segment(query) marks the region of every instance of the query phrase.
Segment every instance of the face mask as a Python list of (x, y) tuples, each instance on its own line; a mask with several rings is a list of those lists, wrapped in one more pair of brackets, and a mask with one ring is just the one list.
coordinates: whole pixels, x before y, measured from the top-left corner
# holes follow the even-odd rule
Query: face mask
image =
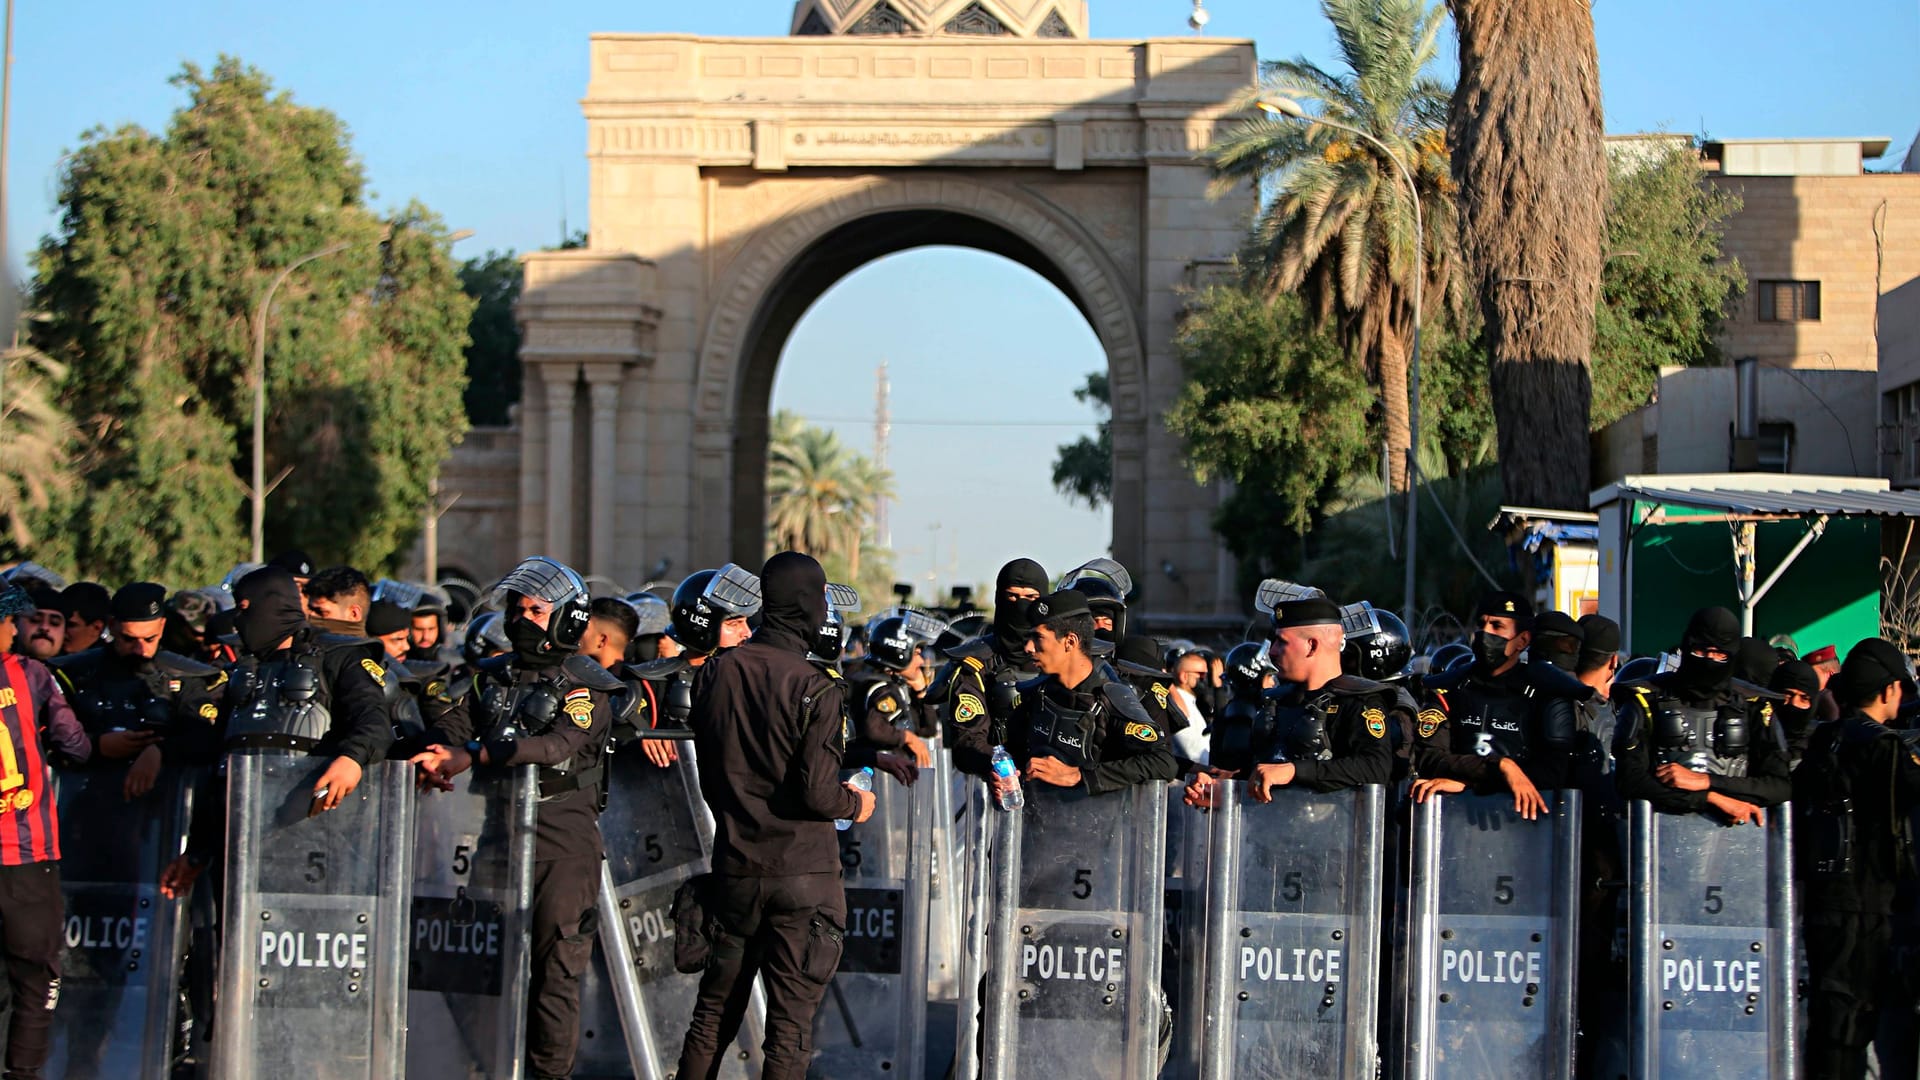
[(1471, 645), (1475, 658), (1481, 666), (1490, 671), (1500, 668), (1507, 662), (1507, 651), (1512, 639), (1482, 630), (1475, 632), (1472, 638)]
[(1731, 660), (1717, 661), (1691, 653), (1684, 653), (1674, 676), (1674, 682), (1684, 689), (1704, 694), (1724, 689), (1730, 684)]
[(521, 616), (516, 615), (507, 621), (505, 628), (506, 635), (517, 656), (524, 660), (538, 660), (546, 655), (545, 647), (548, 640), (548, 630)]

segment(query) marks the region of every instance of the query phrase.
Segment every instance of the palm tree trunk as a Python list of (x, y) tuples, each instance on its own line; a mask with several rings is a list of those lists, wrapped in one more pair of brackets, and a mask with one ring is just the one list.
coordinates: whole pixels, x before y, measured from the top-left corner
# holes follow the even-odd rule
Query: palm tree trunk
[(1384, 319), (1379, 342), (1378, 366), (1380, 378), (1385, 434), (1389, 453), (1390, 475), (1393, 492), (1406, 491), (1408, 484), (1407, 460), (1410, 443), (1410, 415), (1408, 385), (1409, 359), (1408, 336), (1403, 333), (1399, 318), (1389, 317)]
[(1589, 477), (1590, 353), (1599, 286), (1607, 183), (1596, 47), (1590, 7), (1579, 0), (1449, 0), (1459, 38), (1460, 74), (1451, 116), (1452, 170), (1459, 189), (1463, 244), (1485, 320), (1492, 361), (1490, 383), (1505, 497), (1510, 504), (1586, 509)]

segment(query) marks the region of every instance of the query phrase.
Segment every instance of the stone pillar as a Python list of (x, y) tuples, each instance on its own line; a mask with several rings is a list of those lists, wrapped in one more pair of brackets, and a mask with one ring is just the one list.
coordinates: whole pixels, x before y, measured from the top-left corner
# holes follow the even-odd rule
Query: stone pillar
[(616, 477), (619, 464), (616, 451), (617, 423), (623, 376), (622, 365), (588, 363), (583, 368), (590, 394), (591, 428), (589, 471), (589, 526), (587, 572), (610, 577), (615, 575), (615, 543), (617, 524)]
[(539, 368), (545, 385), (547, 417), (546, 506), (545, 542), (541, 553), (571, 565), (572, 553), (571, 521), (572, 515), (571, 495), (576, 475), (576, 464), (573, 459), (575, 394), (579, 365), (567, 363), (546, 363)]

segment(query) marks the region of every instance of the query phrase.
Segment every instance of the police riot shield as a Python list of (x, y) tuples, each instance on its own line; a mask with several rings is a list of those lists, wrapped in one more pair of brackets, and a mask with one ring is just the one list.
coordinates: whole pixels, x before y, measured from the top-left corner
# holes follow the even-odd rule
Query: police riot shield
[(457, 1076), (481, 1080), (511, 1080), (522, 1075), (525, 1048), (537, 786), (536, 766), (476, 768), (455, 777), (453, 791), (426, 791), (417, 800), (411, 905), (407, 1059), (410, 1076)]
[(988, 786), (977, 778), (955, 770), (957, 802), (955, 823), (956, 861), (961, 871), (963, 920), (960, 941), (960, 992), (955, 1029), (954, 1077), (967, 1078), (980, 1076), (981, 1021), (988, 968), (988, 934), (994, 896), (990, 857), (996, 835), (992, 827), (1000, 812), (993, 807)]
[(929, 1000), (954, 1001), (960, 998), (961, 939), (965, 920), (963, 879), (957, 860), (955, 804), (956, 787), (950, 755), (942, 746), (938, 735), (928, 740), (934, 764), (930, 775), (922, 779), (931, 789), (931, 843), (929, 917), (926, 994)]
[(321, 1080), (388, 1080), (401, 1074), (407, 1036), (404, 1001), (407, 948), (407, 891), (411, 880), (413, 788), (412, 769), (402, 762), (373, 762), (354, 791), (332, 811), (312, 813), (314, 784), (330, 760), (269, 749), (247, 749), (229, 753), (222, 954), (213, 1050), (213, 1074), (218, 1080), (299, 1077)]
[(1578, 791), (1543, 792), (1549, 813), (1529, 823), (1515, 812), (1510, 793), (1438, 795), (1412, 807), (1409, 911), (1403, 928), (1396, 1000), (1404, 1042), (1401, 1074), (1409, 1080), (1500, 1075), (1571, 1078), (1574, 1062), (1581, 797)]
[[(581, 981), (582, 1035), (574, 1072), (577, 1077), (636, 1077), (642, 1080), (667, 1080), (674, 1075), (701, 977), (674, 969), (675, 940), (670, 906), (681, 883), (709, 869), (714, 827), (700, 793), (693, 742), (677, 742), (678, 760), (664, 769), (653, 764), (636, 743), (616, 752), (609, 763), (607, 804), (599, 820), (606, 854), (597, 904), (599, 945), (593, 965)], [(722, 1075), (743, 1078), (760, 1073), (765, 1003), (757, 986), (744, 1023)]]
[(73, 1078), (167, 1078), (177, 1023), (178, 979), (186, 948), (185, 898), (169, 900), (159, 895), (158, 882), (165, 867), (183, 849), (195, 775), (165, 768), (148, 794), (131, 800), (124, 795), (127, 768), (100, 768), (56, 774), (58, 816), (69, 839), (60, 866), (66, 913), (59, 1009), (54, 1012), (49, 1075)]
[(1630, 803), (1630, 929), (1633, 1076), (1649, 1078), (1792, 1078), (1798, 1056), (1795, 999), (1796, 928), (1791, 857), (1791, 812), (1785, 804), (1768, 811), (1766, 828), (1724, 825), (1706, 814), (1658, 814), (1647, 801)]
[(1052, 1080), (1148, 1080), (1156, 1074), (1162, 1024), (1160, 977), (1166, 805), (1164, 786), (1155, 782), (1101, 795), (1036, 783), (1027, 785), (1023, 811), (993, 814), (992, 878), (993, 882), (982, 1076), (989, 1080), (1042, 1077)]
[(924, 1071), (925, 995), (934, 771), (922, 770), (917, 784), (907, 788), (882, 775), (875, 778), (875, 809), (869, 820), (838, 833), (848, 916), (841, 961), (813, 1023), (814, 1058), (808, 1074), (828, 1080), (852, 1080), (859, 1077), (920, 1077)]
[(1376, 1072), (1385, 795), (1380, 785), (1327, 793), (1282, 789), (1266, 805), (1251, 802), (1245, 783), (1225, 782), (1216, 788), (1206, 892), (1206, 983), (1204, 1071), (1205, 1080), (1228, 1080), (1235, 1076), (1372, 1077)]
[(1200, 1075), (1202, 1051), (1209, 1037), (1204, 1002), (1206, 962), (1205, 904), (1211, 833), (1207, 812), (1185, 805), (1183, 786), (1175, 784), (1167, 786), (1167, 829), (1161, 986), (1173, 1012), (1174, 1026), (1167, 1065), (1161, 1072), (1162, 1080), (1194, 1080)]

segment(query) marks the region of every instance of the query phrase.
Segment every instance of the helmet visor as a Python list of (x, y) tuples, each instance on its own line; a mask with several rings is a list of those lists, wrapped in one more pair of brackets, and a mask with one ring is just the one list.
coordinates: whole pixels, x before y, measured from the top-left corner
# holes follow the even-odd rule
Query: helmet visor
[(660, 598), (648, 593), (640, 593), (627, 597), (627, 603), (635, 610), (638, 620), (635, 635), (641, 637), (663, 634), (671, 624), (671, 614), (669, 606)]
[(1341, 608), (1342, 626), (1345, 638), (1349, 640), (1377, 633), (1380, 628), (1372, 605), (1366, 601), (1360, 601)]
[(1112, 586), (1123, 600), (1133, 592), (1133, 582), (1129, 572), (1115, 560), (1104, 558), (1096, 558), (1068, 573), (1059, 585), (1061, 590), (1073, 589), (1076, 584), (1086, 580), (1103, 581)]
[(570, 568), (552, 559), (543, 556), (526, 559), (512, 570), (495, 585), (490, 595), (490, 604), (505, 609), (511, 593), (556, 605), (572, 599), (587, 600), (590, 594), (580, 576)]
[(761, 590), (758, 576), (733, 563), (728, 563), (715, 573), (702, 594), (708, 602), (728, 612), (730, 617), (750, 617), (759, 612), (761, 605)]
[(1256, 594), (1255, 608), (1265, 615), (1272, 615), (1279, 604), (1310, 598), (1325, 598), (1325, 593), (1320, 589), (1279, 579), (1267, 579), (1260, 584)]
[(410, 611), (416, 610), (422, 606), (422, 601), (426, 594), (425, 588), (421, 585), (389, 579), (382, 579), (375, 585), (372, 595), (372, 600), (389, 602)]
[(861, 604), (858, 592), (852, 587), (844, 584), (828, 583), (826, 587), (826, 597), (829, 608), (834, 612), (845, 613), (857, 610)]

